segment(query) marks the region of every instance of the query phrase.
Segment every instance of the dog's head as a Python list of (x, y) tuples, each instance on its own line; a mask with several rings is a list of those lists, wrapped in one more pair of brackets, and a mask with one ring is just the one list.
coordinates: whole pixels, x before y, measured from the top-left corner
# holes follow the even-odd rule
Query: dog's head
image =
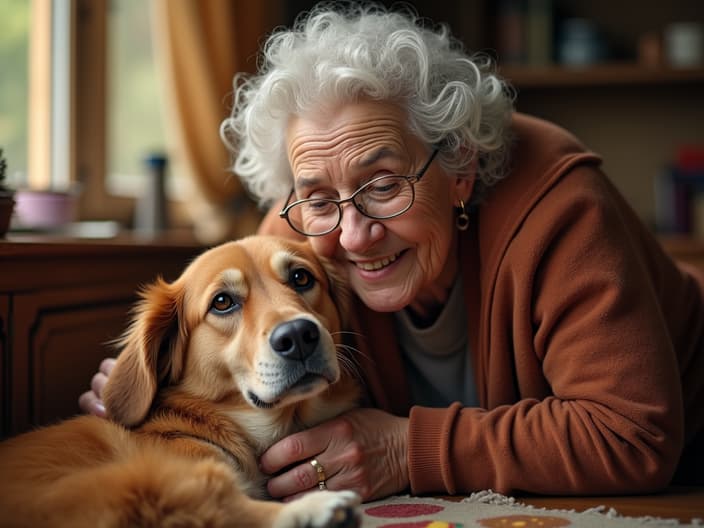
[(174, 387), (191, 397), (217, 402), (232, 401), (260, 409), (279, 409), (291, 406), (324, 392), (341, 377), (341, 367), (336, 353), (341, 340), (342, 319), (348, 308), (349, 294), (333, 267), (317, 258), (308, 244), (274, 237), (254, 236), (209, 249), (192, 262), (178, 279), (171, 283), (158, 280), (143, 291), (131, 325), (119, 343), (121, 351), (103, 394), (109, 416), (126, 425), (136, 425), (145, 419), (159, 390)]

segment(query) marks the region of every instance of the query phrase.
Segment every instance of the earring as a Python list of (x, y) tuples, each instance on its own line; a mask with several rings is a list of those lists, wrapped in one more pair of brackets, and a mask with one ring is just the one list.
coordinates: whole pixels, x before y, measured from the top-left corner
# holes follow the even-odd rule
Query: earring
[(456, 228), (460, 231), (465, 231), (468, 229), (470, 221), (469, 216), (466, 211), (464, 202), (460, 198), (459, 200), (460, 204), (459, 209), (460, 211), (456, 219)]

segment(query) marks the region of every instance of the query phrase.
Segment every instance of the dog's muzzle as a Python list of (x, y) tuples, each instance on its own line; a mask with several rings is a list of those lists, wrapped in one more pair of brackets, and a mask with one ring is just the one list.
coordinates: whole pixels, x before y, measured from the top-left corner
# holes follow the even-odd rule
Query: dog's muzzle
[(249, 389), (246, 393), (249, 401), (255, 406), (261, 408), (273, 408), (286, 396), (300, 399), (314, 391), (318, 391), (326, 384), (334, 383), (339, 377), (339, 370), (335, 357), (335, 346), (330, 337), (316, 322), (303, 317), (299, 317), (280, 323), (273, 328), (268, 340), (271, 353), (279, 357), (280, 361), (265, 361), (258, 364), (256, 377), (259, 381), (256, 390)]

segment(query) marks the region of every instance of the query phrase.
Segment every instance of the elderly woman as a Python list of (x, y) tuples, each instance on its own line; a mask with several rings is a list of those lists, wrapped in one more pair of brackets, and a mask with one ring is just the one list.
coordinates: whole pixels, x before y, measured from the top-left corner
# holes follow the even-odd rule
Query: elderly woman
[(554, 494), (634, 493), (655, 490), (673, 482), (701, 482), (704, 417), (704, 276), (671, 261), (600, 169), (600, 158), (559, 127), (513, 112), (511, 93), (483, 57), (467, 56), (444, 28), (423, 27), (411, 14), (359, 7), (337, 11), (322, 7), (301, 18), (293, 29), (276, 31), (265, 44), (260, 73), (239, 83), (232, 115), (221, 130), (237, 155), (234, 168), (263, 206), (274, 205), (259, 231), (308, 238), (317, 253), (337, 260), (358, 299), (354, 322), (358, 369), (369, 397), (362, 407), (275, 444), (261, 457), (261, 469), (273, 475), (267, 486), (273, 497), (291, 497), (318, 487), (317, 468), (323, 468), (328, 489), (355, 489), (367, 500), (401, 492), (454, 494), (486, 489)]

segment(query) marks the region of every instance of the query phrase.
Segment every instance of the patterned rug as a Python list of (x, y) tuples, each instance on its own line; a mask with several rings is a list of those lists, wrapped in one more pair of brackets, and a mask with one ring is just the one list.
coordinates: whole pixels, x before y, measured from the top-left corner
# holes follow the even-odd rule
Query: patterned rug
[(638, 518), (621, 516), (616, 511), (603, 508), (593, 508), (584, 512), (543, 509), (522, 504), (512, 498), (489, 491), (483, 491), (457, 502), (439, 499), (398, 496), (362, 505), (363, 520), (361, 528), (467, 528), (471, 527), (498, 528), (554, 528), (563, 527), (586, 528), (681, 527), (704, 527), (704, 521), (695, 518), (691, 524), (682, 524), (678, 520), (649, 517)]

